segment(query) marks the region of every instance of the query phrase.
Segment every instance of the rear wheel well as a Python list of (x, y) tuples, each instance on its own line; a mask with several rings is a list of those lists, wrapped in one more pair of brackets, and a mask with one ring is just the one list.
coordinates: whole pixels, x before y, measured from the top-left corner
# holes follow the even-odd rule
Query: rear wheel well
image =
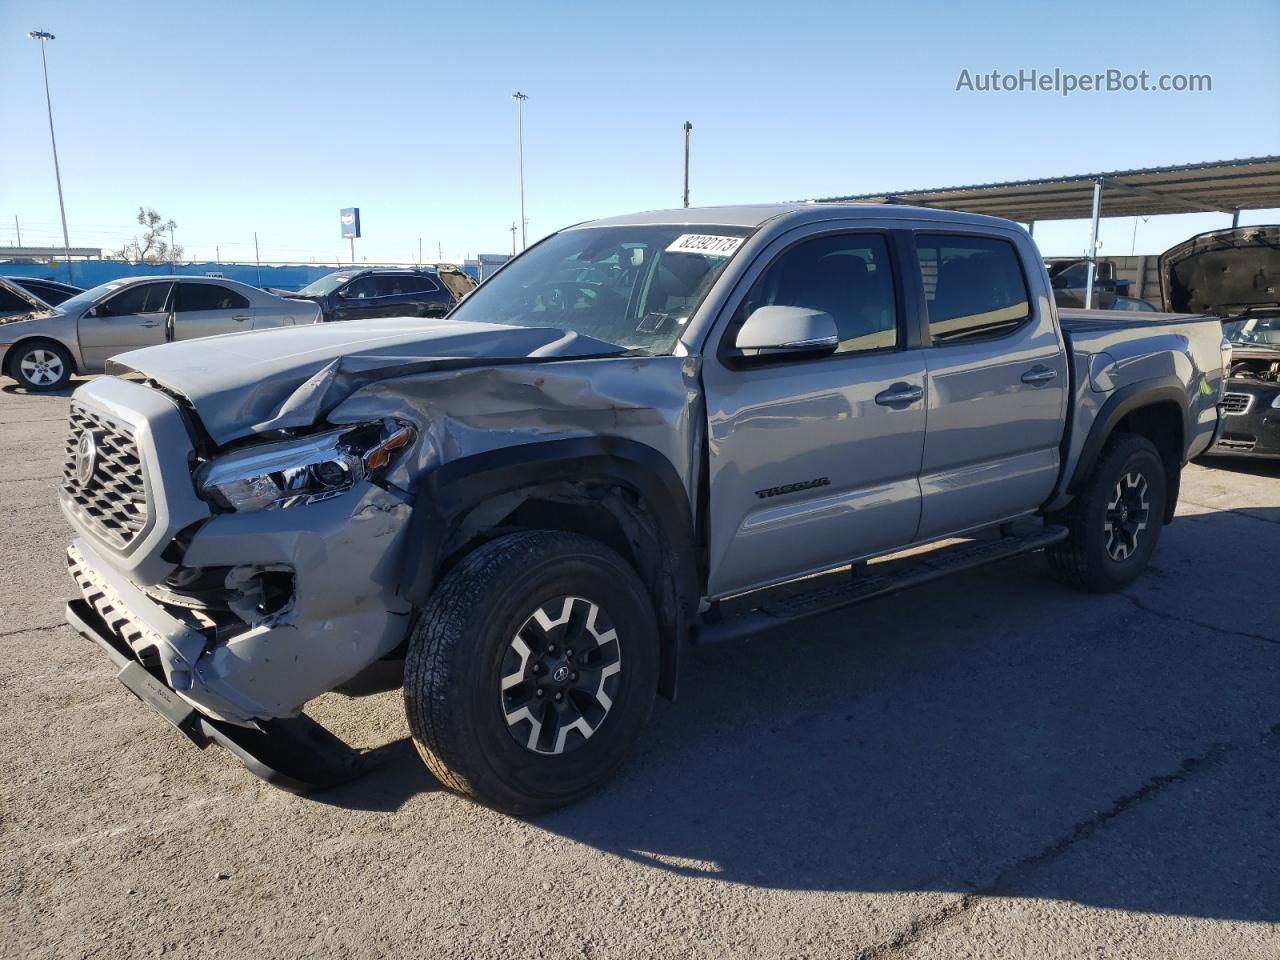
[(1165, 469), (1167, 495), (1164, 522), (1168, 523), (1172, 519), (1177, 502), (1185, 445), (1183, 415), (1177, 404), (1170, 402), (1161, 402), (1137, 408), (1129, 412), (1116, 423), (1112, 432), (1124, 432), (1144, 437), (1152, 442), (1159, 453)]

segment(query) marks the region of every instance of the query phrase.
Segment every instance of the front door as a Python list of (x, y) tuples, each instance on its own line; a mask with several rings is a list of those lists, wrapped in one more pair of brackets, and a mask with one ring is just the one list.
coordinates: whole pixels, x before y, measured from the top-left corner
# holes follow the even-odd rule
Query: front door
[(249, 300), (239, 292), (227, 286), (210, 282), (178, 281), (174, 297), (173, 316), (173, 340), (185, 340), (249, 330), (253, 328), (253, 312)]
[[(904, 545), (913, 539), (920, 513), (919, 473), (925, 429), (925, 363), (922, 349), (910, 347), (899, 273), (889, 233), (834, 230), (827, 224), (799, 230), (776, 241), (747, 274), (749, 289), (728, 320), (713, 333), (702, 368), (708, 413), (711, 595), (724, 596)], [(807, 359), (735, 361), (725, 353), (743, 320), (756, 308), (773, 304), (805, 307), (829, 313), (836, 321), (840, 343), (835, 354)]]
[(1022, 264), (1038, 270), (1035, 249), (1024, 236), (921, 232), (915, 235), (923, 297), (928, 317), (926, 360), (929, 376), (928, 425), (921, 476), (922, 508), (918, 539), (936, 538), (1034, 511), (1048, 498), (1057, 482), (1068, 385), (1066, 359), (1048, 301), (1031, 299)]
[(119, 292), (110, 295), (81, 317), (78, 323), (79, 341), (87, 372), (100, 372), (108, 358), (127, 351), (166, 342), (172, 280), (125, 284)]

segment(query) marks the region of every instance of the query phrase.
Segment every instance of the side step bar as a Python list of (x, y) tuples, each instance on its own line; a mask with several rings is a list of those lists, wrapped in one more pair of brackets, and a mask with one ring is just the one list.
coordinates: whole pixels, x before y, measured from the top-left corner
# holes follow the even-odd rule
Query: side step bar
[(860, 571), (834, 584), (828, 575), (817, 588), (778, 599), (766, 600), (759, 606), (732, 618), (702, 623), (694, 627), (693, 643), (704, 644), (743, 639), (754, 634), (806, 618), (877, 598), (983, 565), (1045, 548), (1066, 538), (1069, 530), (1060, 526), (1045, 526), (1028, 532), (1005, 535), (997, 539), (968, 541), (896, 560), (885, 561), (870, 568), (854, 568)]

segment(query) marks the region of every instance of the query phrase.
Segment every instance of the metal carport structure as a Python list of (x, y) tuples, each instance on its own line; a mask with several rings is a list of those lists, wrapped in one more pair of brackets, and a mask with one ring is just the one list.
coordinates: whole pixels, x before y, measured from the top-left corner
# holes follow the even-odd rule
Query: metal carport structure
[(1280, 155), (1098, 173), (1010, 182), (820, 198), (814, 202), (900, 203), (993, 215), (1028, 224), (1033, 231), (1037, 220), (1090, 219), (1089, 270), (1086, 286), (1086, 306), (1091, 306), (1099, 221), (1102, 215), (1104, 190), (1107, 194), (1107, 215), (1117, 217), (1209, 212), (1229, 213), (1237, 226), (1240, 210), (1280, 207)]

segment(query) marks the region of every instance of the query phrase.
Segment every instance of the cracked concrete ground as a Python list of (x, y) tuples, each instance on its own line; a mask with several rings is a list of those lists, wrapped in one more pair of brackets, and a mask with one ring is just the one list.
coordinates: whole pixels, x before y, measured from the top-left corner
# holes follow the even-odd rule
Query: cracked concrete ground
[(642, 749), (614, 784), (579, 806), (528, 822), (503, 817), (440, 792), (412, 753), (397, 696), (321, 698), (313, 714), (358, 746), (391, 744), (389, 762), (371, 777), (309, 800), (279, 793), (253, 779), (221, 751), (197, 752), (124, 691), (98, 653), (59, 622), (70, 584), (61, 559), (68, 532), (54, 505), (66, 397), (35, 397), (0, 392), (0, 681), (0, 851), (0, 956), (30, 958), (172, 956), (364, 958), (411, 955), (439, 957), (1276, 957), (1280, 950), (1280, 607), (1274, 558), (1280, 543), (1280, 468), (1238, 462), (1189, 467), (1178, 520), (1165, 530), (1151, 573), (1126, 594), (1079, 595), (1049, 579), (1038, 559), (1009, 562), (739, 645), (693, 650), (678, 704), (660, 702)]

